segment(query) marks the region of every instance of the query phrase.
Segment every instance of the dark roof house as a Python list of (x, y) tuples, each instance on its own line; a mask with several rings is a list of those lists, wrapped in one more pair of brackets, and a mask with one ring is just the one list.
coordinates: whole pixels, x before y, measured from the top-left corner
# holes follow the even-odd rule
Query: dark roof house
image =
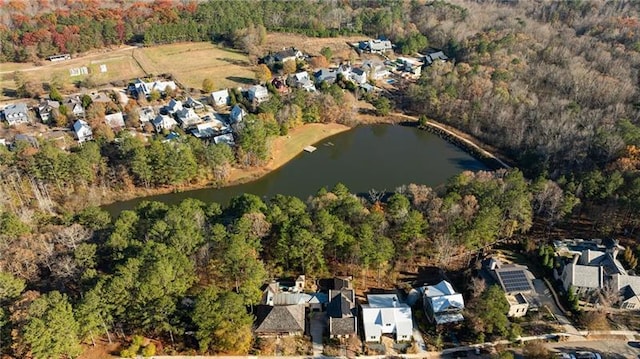
[(256, 322), (255, 333), (260, 336), (283, 335), (303, 335), (305, 330), (305, 309), (304, 305), (296, 305), (277, 306), (263, 305), (256, 306)]
[(338, 337), (348, 337), (357, 334), (357, 310), (355, 298), (355, 293), (353, 289), (342, 288), (338, 290), (329, 290), (329, 296), (330, 300), (326, 310), (329, 317), (328, 326), (329, 324), (329, 333), (331, 338)]

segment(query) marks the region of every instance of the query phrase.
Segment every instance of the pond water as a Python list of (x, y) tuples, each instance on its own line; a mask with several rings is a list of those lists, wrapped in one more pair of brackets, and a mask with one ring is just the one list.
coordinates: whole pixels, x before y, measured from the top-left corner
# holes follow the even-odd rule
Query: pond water
[(102, 207), (115, 217), (123, 210), (131, 209), (144, 200), (161, 201), (170, 204), (178, 203), (186, 198), (193, 197), (206, 202), (215, 201), (224, 205), (232, 198), (244, 193), (250, 193), (267, 198), (277, 194), (293, 195), (305, 199), (322, 187), (332, 188), (338, 182), (345, 184), (352, 193), (366, 193), (373, 189), (380, 191), (392, 191), (399, 186), (410, 183), (423, 184), (435, 187), (444, 183), (448, 178), (466, 170), (486, 170), (486, 166), (459, 148), (432, 134), (413, 127), (397, 125), (378, 124), (359, 126), (349, 131), (338, 134), (314, 144), (317, 150), (312, 153), (302, 152), (289, 163), (259, 179), (248, 183), (222, 188), (209, 188), (133, 199), (104, 206)]

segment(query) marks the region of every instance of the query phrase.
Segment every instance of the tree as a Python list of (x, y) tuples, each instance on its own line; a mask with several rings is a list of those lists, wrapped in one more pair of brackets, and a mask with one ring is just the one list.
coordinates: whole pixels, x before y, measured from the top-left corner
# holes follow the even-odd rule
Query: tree
[(523, 356), (528, 359), (549, 359), (553, 358), (551, 353), (544, 345), (544, 344), (538, 341), (529, 341), (523, 349)]
[(288, 60), (283, 63), (283, 73), (286, 75), (290, 74), (295, 73), (297, 68), (295, 60)]
[(209, 286), (197, 296), (194, 309), (192, 313), (192, 320), (197, 325), (196, 337), (202, 352), (211, 352), (242, 355), (247, 353), (250, 348), (252, 340), (251, 328), (254, 320), (246, 311), (242, 299), (238, 294), (226, 291), (221, 293), (216, 287)]
[(50, 90), (49, 97), (50, 99), (55, 101), (62, 102), (63, 100), (63, 98), (59, 91), (56, 87), (52, 87)]
[(45, 358), (65, 356), (74, 357), (80, 354), (81, 348), (79, 344), (78, 331), (78, 324), (74, 317), (71, 305), (68, 301), (66, 296), (56, 291), (53, 291), (42, 296), (33, 301), (29, 307), (29, 315), (23, 330), (23, 336), (26, 343), (30, 346), (31, 352), (34, 358)]
[(333, 56), (333, 52), (331, 48), (329, 47), (323, 47), (320, 52), (325, 58), (328, 62), (331, 61), (331, 60)]
[(271, 71), (269, 69), (265, 64), (261, 64), (256, 67), (255, 72), (256, 79), (257, 79), (259, 83), (264, 83), (270, 81), (272, 77)]
[(209, 78), (205, 78), (202, 83), (202, 87), (204, 92), (207, 93), (209, 93), (213, 91), (214, 89), (214, 84), (213, 80)]
[(373, 104), (376, 109), (376, 114), (379, 116), (387, 116), (390, 112), (392, 109), (392, 105), (389, 99), (383, 96), (378, 96), (377, 98), (373, 100)]
[(4, 272), (0, 272), (0, 304), (9, 302), (19, 297), (22, 292), (25, 288), (25, 283), (23, 279), (17, 278), (10, 274)]
[(487, 289), (475, 304), (474, 309), (477, 317), (484, 327), (484, 333), (505, 336), (508, 332), (509, 321), (507, 315), (509, 305), (504, 295), (504, 293), (499, 286), (493, 285)]

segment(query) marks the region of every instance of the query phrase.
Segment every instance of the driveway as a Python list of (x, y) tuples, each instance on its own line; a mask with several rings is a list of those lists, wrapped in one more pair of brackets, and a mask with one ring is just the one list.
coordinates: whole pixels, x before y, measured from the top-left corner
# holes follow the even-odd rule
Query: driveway
[(318, 357), (322, 355), (323, 351), (323, 335), (326, 323), (325, 314), (324, 312), (311, 312), (310, 315), (310, 334), (312, 338), (313, 349), (313, 353), (314, 357)]
[(542, 279), (534, 279), (533, 284), (537, 294), (538, 303), (540, 307), (547, 306), (555, 317), (559, 324), (563, 326), (566, 333), (572, 334), (577, 336), (581, 336), (577, 329), (573, 326), (571, 322), (560, 310), (556, 304), (554, 300), (550, 290)]
[(544, 345), (548, 348), (564, 352), (585, 351), (595, 351), (601, 354), (603, 358), (616, 359), (638, 358), (640, 355), (640, 348), (633, 343), (629, 344), (628, 340), (622, 340), (606, 339), (608, 340), (594, 340), (575, 342), (570, 342), (548, 343)]

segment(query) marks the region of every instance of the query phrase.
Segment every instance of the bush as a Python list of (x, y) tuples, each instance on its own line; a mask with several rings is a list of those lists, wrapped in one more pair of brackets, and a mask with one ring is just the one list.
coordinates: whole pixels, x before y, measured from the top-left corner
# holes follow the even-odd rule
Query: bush
[(156, 347), (154, 343), (150, 343), (143, 349), (142, 354), (145, 357), (150, 357), (155, 355), (156, 353)]

